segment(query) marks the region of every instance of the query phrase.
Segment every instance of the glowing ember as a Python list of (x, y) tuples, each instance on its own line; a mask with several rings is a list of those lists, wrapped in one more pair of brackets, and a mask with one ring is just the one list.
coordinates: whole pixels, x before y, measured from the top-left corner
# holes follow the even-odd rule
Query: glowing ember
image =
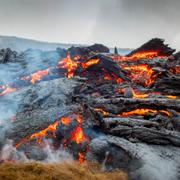
[(166, 115), (169, 116), (171, 115), (168, 111), (164, 110), (158, 110), (148, 109), (138, 108), (140, 109), (136, 109), (128, 112), (123, 112), (117, 115), (119, 116), (123, 116), (136, 115), (145, 115), (147, 113), (161, 113)]
[(16, 88), (12, 88), (8, 86), (3, 86), (3, 90), (4, 89), (0, 94), (0, 96), (2, 96), (9, 93), (13, 92), (17, 90)]
[(106, 69), (102, 68), (104, 69), (102, 69), (103, 73), (102, 77), (100, 79), (101, 82), (102, 78), (107, 81), (114, 81), (118, 84), (122, 82), (122, 79), (118, 77), (113, 73), (109, 74)]
[(132, 90), (133, 98), (145, 98), (149, 96), (149, 94), (143, 93), (138, 92), (133, 89)]
[(135, 53), (131, 56), (129, 57), (134, 58), (139, 58), (137, 59), (146, 58), (144, 59), (148, 58), (151, 58), (158, 57), (158, 52), (156, 51), (148, 51), (146, 52), (139, 52)]
[(71, 114), (73, 115), (70, 115), (66, 117), (60, 117), (59, 120), (63, 123), (61, 124), (67, 125), (71, 122), (74, 117), (78, 123), (82, 123), (83, 119), (81, 115), (77, 114), (78, 115), (74, 114)]
[(86, 68), (92, 65), (99, 63), (100, 59), (91, 59), (85, 62), (82, 62), (81, 65), (83, 68)]
[(154, 70), (153, 72), (152, 68), (145, 64), (140, 64), (138, 65), (125, 66), (123, 65), (120, 67), (123, 68), (125, 70), (129, 71), (130, 75), (130, 76), (134, 82), (135, 81), (138, 82), (139, 80), (143, 81), (143, 85), (147, 86), (151, 85), (154, 81), (156, 77), (159, 73), (154, 74)]
[(67, 57), (64, 58), (57, 64), (61, 67), (67, 69), (67, 71), (66, 75), (68, 78), (72, 78), (74, 76), (74, 72), (78, 65), (78, 62), (72, 60), (70, 54), (68, 54)]
[(43, 76), (45, 76), (49, 74), (49, 69), (44, 69), (46, 70), (40, 70), (30, 75), (31, 76), (22, 77), (21, 80), (24, 80), (29, 81), (33, 84), (37, 83), (36, 82), (41, 80)]
[(35, 133), (30, 136), (30, 139), (34, 139), (35, 138), (38, 143), (41, 143), (42, 142), (42, 138), (45, 136), (48, 131), (54, 133), (59, 122), (57, 121), (53, 122), (55, 123), (49, 125), (46, 129), (42, 130), (39, 132)]
[(70, 137), (71, 140), (76, 142), (78, 144), (81, 142), (85, 141), (86, 139), (87, 141), (87, 138), (84, 133), (82, 127), (78, 126), (71, 132), (71, 139)]
[(77, 115), (76, 117), (76, 121), (80, 123), (82, 123), (83, 119), (81, 115)]
[(78, 155), (78, 160), (80, 164), (84, 163), (85, 162), (84, 155), (83, 153), (79, 152)]
[(62, 123), (62, 124), (66, 125), (70, 123), (72, 119), (71, 120), (71, 116), (67, 116), (69, 117), (61, 117), (60, 119)]
[(176, 96), (170, 95), (166, 95), (166, 97), (172, 99), (176, 99), (178, 97)]
[(130, 56), (113, 55), (109, 55), (109, 57), (116, 61), (127, 61), (141, 59), (150, 59), (158, 57), (159, 58), (164, 58), (168, 56), (161, 56), (157, 55), (160, 53), (156, 51), (145, 51), (143, 52), (137, 52)]
[(107, 112), (100, 108), (94, 108), (95, 111), (103, 114), (104, 116), (108, 116), (109, 114), (109, 112)]
[(180, 66), (176, 66), (171, 68), (170, 67), (170, 71), (175, 74), (179, 74), (180, 72)]
[(109, 81), (114, 81), (119, 84), (120, 83), (122, 82), (122, 79), (117, 77), (117, 76), (113, 74), (109, 75), (110, 74), (104, 74), (104, 80)]
[[(14, 146), (18, 147), (22, 144), (33, 139), (37, 139), (35, 140), (40, 144), (42, 143), (42, 139), (47, 135), (47, 132), (51, 132), (53, 135), (54, 138), (55, 136), (55, 132), (59, 122), (62, 122), (62, 124), (67, 125), (74, 119), (79, 123), (82, 123), (83, 119), (81, 115), (77, 114), (73, 114), (66, 117), (61, 117), (57, 120), (51, 124), (46, 128), (38, 132), (34, 133), (30, 136), (23, 139)], [(72, 139), (76, 141), (77, 142), (81, 142), (82, 139), (83, 141), (85, 137), (86, 138), (81, 127), (79, 125), (78, 128), (75, 129), (72, 134)]]

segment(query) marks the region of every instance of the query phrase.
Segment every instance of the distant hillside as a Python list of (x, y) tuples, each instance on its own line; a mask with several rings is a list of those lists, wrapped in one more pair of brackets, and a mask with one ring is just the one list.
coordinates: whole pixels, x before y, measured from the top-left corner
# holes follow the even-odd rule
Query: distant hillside
[[(45, 51), (49, 51), (56, 50), (57, 47), (64, 48), (66, 49), (72, 46), (85, 46), (87, 45), (73, 44), (53, 43), (34, 40), (17, 37), (9, 36), (0, 36), (0, 49), (7, 48), (9, 47), (10, 48), (13, 50), (18, 51), (24, 51), (30, 48), (33, 49), (39, 49)], [(131, 50), (132, 49), (124, 48), (118, 48), (118, 52), (121, 54), (126, 54), (130, 52)], [(110, 48), (111, 53), (112, 52), (114, 51), (113, 48)]]
[(0, 36), (0, 49), (9, 47), (10, 48), (16, 51), (22, 51), (26, 50), (30, 48), (35, 49), (40, 49), (45, 51), (49, 51), (54, 50), (58, 47), (62, 48), (66, 48), (64, 49), (71, 47), (72, 45), (77, 46), (79, 46), (75, 44), (71, 44), (53, 43), (40, 41), (28, 39), (16, 37), (6, 36)]

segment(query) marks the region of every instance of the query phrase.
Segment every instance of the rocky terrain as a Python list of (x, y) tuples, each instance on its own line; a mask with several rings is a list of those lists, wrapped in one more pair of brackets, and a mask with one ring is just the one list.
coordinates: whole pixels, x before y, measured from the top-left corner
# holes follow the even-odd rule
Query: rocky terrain
[[(127, 171), (130, 179), (140, 179), (144, 180), (159, 179), (175, 180), (180, 178), (180, 98), (180, 77), (179, 73), (180, 61), (180, 56), (175, 50), (165, 45), (163, 40), (155, 38), (125, 56), (120, 55), (116, 53), (111, 53), (107, 47), (97, 44), (87, 47), (72, 47), (68, 49), (58, 49), (54, 54), (36, 51), (33, 50), (17, 53), (11, 50), (1, 52), (8, 55), (3, 55), (2, 62), (3, 67), (12, 68), (12, 64), (18, 67), (20, 71), (15, 73), (13, 69), (8, 77), (1, 81), (0, 101), (1, 115), (1, 122), (0, 126), (2, 134), (0, 139), (1, 153), (1, 161), (15, 161), (22, 162), (32, 160), (46, 161), (50, 158), (48, 147), (59, 162), (62, 158), (62, 155), (58, 157), (59, 152), (65, 151), (75, 159), (81, 163), (95, 161), (99, 162), (104, 170), (110, 171), (117, 168)], [(39, 61), (37, 58), (38, 53)]]

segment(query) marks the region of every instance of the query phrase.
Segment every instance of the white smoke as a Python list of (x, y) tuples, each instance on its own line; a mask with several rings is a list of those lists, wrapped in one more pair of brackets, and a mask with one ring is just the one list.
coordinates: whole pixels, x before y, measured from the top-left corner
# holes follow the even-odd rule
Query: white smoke
[(12, 140), (8, 140), (7, 142), (2, 149), (0, 155), (0, 161), (5, 162), (3, 161), (8, 162), (6, 161), (15, 162), (27, 162), (28, 160), (26, 156), (23, 152), (18, 151), (13, 145), (13, 141)]
[(62, 147), (60, 149), (56, 150), (55, 151), (49, 143), (48, 143), (44, 149), (46, 151), (47, 155), (47, 158), (42, 162), (49, 163), (56, 163), (68, 161), (68, 162), (71, 161), (69, 162), (73, 161), (73, 156)]
[[(74, 160), (72, 155), (66, 150), (62, 147), (58, 148), (60, 149), (55, 150), (51, 144), (49, 143), (51, 142), (46, 141), (44, 147), (41, 148), (42, 152), (45, 152), (47, 156), (46, 157), (45, 159), (40, 162), (45, 163), (54, 163), (67, 162), (71, 162)], [(19, 162), (24, 163), (28, 162), (35, 161), (34, 159), (29, 159), (24, 152), (16, 149), (17, 148), (13, 146), (13, 141), (11, 140), (7, 140), (5, 145), (3, 147), (0, 153), (0, 162)]]

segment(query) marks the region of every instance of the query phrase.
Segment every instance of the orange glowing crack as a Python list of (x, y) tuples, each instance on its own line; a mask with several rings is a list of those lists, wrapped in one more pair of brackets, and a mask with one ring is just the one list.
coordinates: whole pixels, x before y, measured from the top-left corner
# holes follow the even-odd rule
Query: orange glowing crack
[(145, 98), (149, 96), (149, 94), (143, 93), (138, 92), (133, 89), (132, 90), (133, 98)]
[(179, 74), (180, 72), (180, 66), (176, 66), (171, 68), (170, 67), (170, 71), (175, 74)]
[(127, 61), (137, 59), (151, 59), (156, 57), (160, 58), (164, 58), (168, 56), (162, 55), (164, 56), (159, 56), (158, 53), (160, 52), (156, 51), (145, 51), (143, 52), (137, 52), (132, 55), (128, 57), (129, 56), (114, 55), (110, 55), (111, 58), (116, 61)]
[(128, 66), (122, 65), (121, 68), (127, 71), (129, 71), (131, 79), (133, 80), (131, 81), (138, 81), (138, 79), (142, 79), (143, 80), (143, 84), (146, 86), (148, 86), (152, 84), (159, 73), (154, 74), (154, 72), (152, 68), (145, 64), (140, 64), (138, 65), (134, 65)]
[(78, 155), (78, 160), (80, 164), (84, 163), (85, 162), (84, 155), (83, 153), (79, 152)]
[(2, 96), (6, 94), (8, 94), (17, 90), (16, 88), (12, 88), (8, 86), (4, 86), (4, 92), (3, 90), (1, 94), (0, 92), (0, 96)]
[[(66, 117), (61, 117), (57, 120), (51, 124), (46, 128), (38, 132), (34, 133), (28, 137), (22, 139), (20, 142), (16, 143), (15, 147), (17, 148), (18, 147), (22, 144), (33, 139), (36, 139), (36, 143), (37, 141), (40, 145), (42, 142), (42, 140), (45, 135), (46, 137), (47, 132), (51, 132), (53, 135), (54, 138), (55, 136), (55, 132), (57, 127), (60, 121), (61, 123), (62, 121), (62, 124), (66, 125), (70, 123), (73, 118), (73, 115), (75, 115), (75, 119), (78, 123), (82, 123), (83, 119), (81, 115), (77, 114), (74, 114), (70, 115)], [(85, 137), (80, 133), (82, 133), (81, 130), (83, 129), (80, 129), (79, 136), (78, 135), (78, 131), (75, 132), (75, 137), (77, 137), (77, 141), (79, 142), (78, 136), (80, 138), (81, 134), (83, 139)]]
[(170, 95), (166, 95), (166, 97), (172, 99), (176, 99), (178, 97), (176, 96)]
[(67, 71), (66, 75), (68, 78), (72, 78), (74, 76), (74, 72), (78, 65), (78, 62), (77, 61), (73, 61), (71, 58), (70, 54), (68, 54), (67, 57), (64, 58), (57, 64), (61, 67), (67, 69)]
[(151, 58), (158, 57), (158, 52), (156, 51), (148, 51), (146, 52), (137, 52), (130, 56), (131, 58), (135, 58), (139, 59), (144, 58)]
[[(165, 110), (158, 110), (148, 109), (138, 108), (140, 109), (136, 109), (128, 112), (123, 112), (119, 114), (115, 114), (115, 116), (122, 116), (137, 115), (144, 115), (148, 113), (160, 113), (164, 114), (168, 116), (171, 116), (171, 113), (169, 111)], [(101, 113), (105, 116), (108, 116), (110, 113), (106, 111), (102, 110), (104, 109), (98, 108), (94, 108), (95, 111)]]
[(87, 140), (87, 138), (83, 131), (82, 127), (78, 126), (71, 132), (71, 137), (70, 138), (71, 140), (76, 142), (78, 144), (86, 140)]
[(40, 70), (28, 76), (22, 77), (21, 80), (24, 80), (29, 81), (33, 84), (37, 83), (36, 82), (41, 80), (42, 78), (43, 77), (49, 74), (49, 69), (44, 69), (46, 70)]
[(98, 108), (94, 108), (95, 111), (98, 112), (102, 113), (104, 116), (108, 116), (110, 113), (103, 110), (104, 109)]
[(71, 120), (71, 116), (67, 116), (69, 117), (61, 117), (60, 119), (62, 123), (62, 124), (66, 125), (70, 123), (72, 119)]
[(81, 65), (83, 68), (86, 68), (92, 65), (99, 63), (100, 59), (91, 59), (86, 62), (82, 62)]
[(147, 113), (161, 113), (166, 115), (169, 116), (171, 115), (169, 111), (163, 110), (158, 110), (148, 109), (138, 108), (140, 109), (136, 109), (128, 112), (123, 112), (117, 115), (118, 116), (122, 116), (137, 115), (145, 115)]
[(75, 120), (79, 123), (82, 123), (83, 120), (82, 115), (77, 114), (73, 114), (71, 115), (70, 115), (66, 117), (61, 117), (59, 118), (62, 123), (62, 124), (67, 125), (72, 121), (73, 117), (73, 115), (75, 116)]

